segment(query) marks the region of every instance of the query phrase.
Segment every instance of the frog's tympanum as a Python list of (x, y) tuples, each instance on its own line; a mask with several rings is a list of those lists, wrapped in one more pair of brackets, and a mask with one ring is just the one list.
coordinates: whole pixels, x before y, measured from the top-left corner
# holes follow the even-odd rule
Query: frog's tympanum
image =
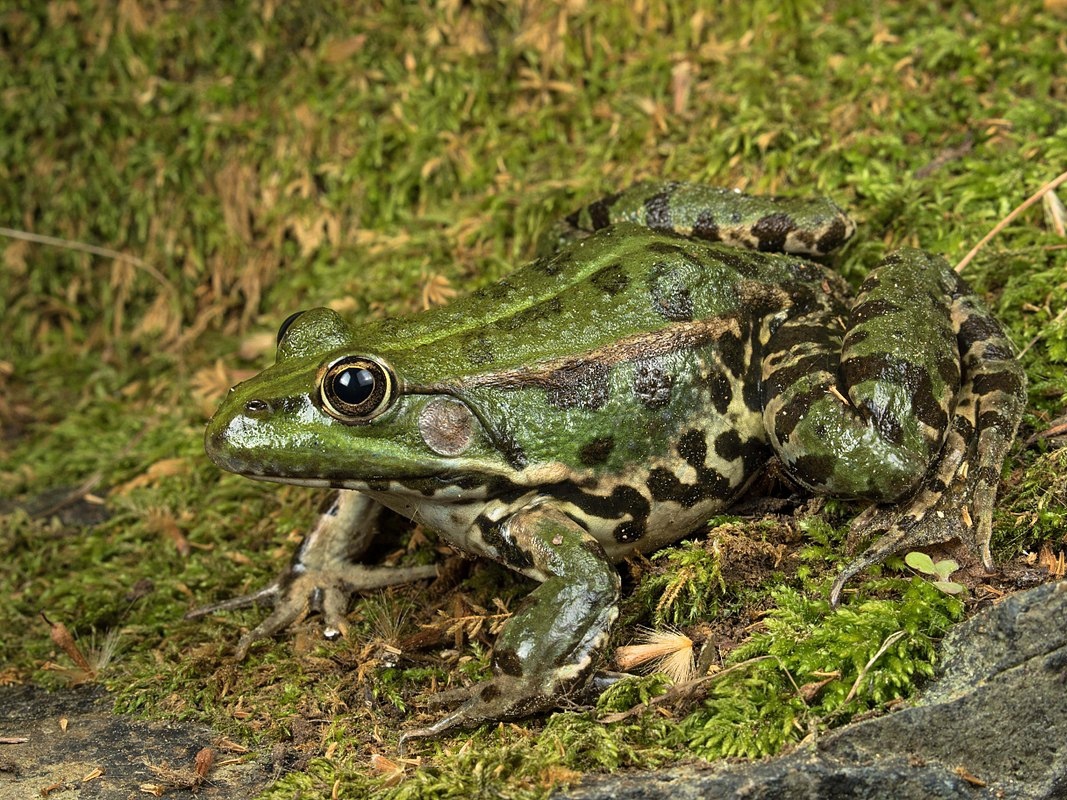
[(457, 549), (499, 562), (539, 583), (495, 640), (493, 678), (477, 685), (459, 709), (406, 737), (430, 736), (485, 720), (514, 718), (550, 708), (561, 694), (589, 678), (618, 614), (620, 582), (614, 562), (677, 541), (736, 500), (773, 457), (796, 483), (817, 494), (873, 501), (855, 524), (876, 541), (841, 572), (831, 592), (835, 602), (847, 578), (894, 553), (959, 538), (987, 567), (995, 487), (1024, 405), (1024, 377), (1011, 345), (987, 308), (941, 258), (913, 249), (894, 252), (872, 271), (852, 301), (842, 279), (813, 260), (846, 242), (853, 223), (830, 201), (759, 198), (695, 184), (642, 184), (591, 204), (557, 224), (535, 262), (462, 300), (405, 318), (353, 325), (325, 307), (295, 314), (281, 326), (275, 365), (232, 389), (206, 430), (206, 451), (220, 467), (253, 478), (342, 490), (278, 581), (257, 593), (200, 612), (272, 600), (274, 612), (239, 642), (239, 652), (315, 610), (340, 632), (351, 593), (432, 576), (433, 567), (368, 567), (356, 562), (374, 535), (381, 505), (429, 526)]

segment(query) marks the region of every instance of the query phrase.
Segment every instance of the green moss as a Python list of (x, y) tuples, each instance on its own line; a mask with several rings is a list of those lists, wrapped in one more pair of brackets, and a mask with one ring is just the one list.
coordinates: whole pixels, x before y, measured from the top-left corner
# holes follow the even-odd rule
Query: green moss
[[(772, 754), (831, 723), (911, 695), (923, 679), (932, 676), (937, 641), (962, 614), (963, 604), (939, 591), (930, 583), (916, 577), (909, 582), (887, 582), (900, 592), (896, 597), (867, 597), (832, 610), (822, 597), (815, 599), (786, 586), (770, 592), (775, 605), (764, 618), (764, 629), (729, 655), (721, 679), (715, 680), (702, 709), (686, 718), (671, 736), (705, 759), (735, 756), (754, 758)], [(865, 589), (883, 588), (871, 583)]]
[(711, 618), (717, 609), (719, 600), (727, 589), (721, 573), (721, 555), (717, 548), (706, 549), (702, 542), (682, 542), (678, 547), (662, 550), (652, 556), (653, 561), (664, 560), (668, 569), (661, 574), (651, 576), (643, 582), (637, 595), (638, 602), (647, 608), (654, 624), (660, 625), (667, 623), (676, 626), (690, 625), (697, 620)]
[(1001, 532), (996, 541), (996, 548), (999, 553), (1014, 554), (1021, 550), (1036, 551), (1044, 544), (1059, 545), (1066, 543), (1065, 532), (1067, 528), (1067, 450), (1057, 449), (1040, 454), (1027, 465), (1020, 480), (1006, 493), (998, 517)]

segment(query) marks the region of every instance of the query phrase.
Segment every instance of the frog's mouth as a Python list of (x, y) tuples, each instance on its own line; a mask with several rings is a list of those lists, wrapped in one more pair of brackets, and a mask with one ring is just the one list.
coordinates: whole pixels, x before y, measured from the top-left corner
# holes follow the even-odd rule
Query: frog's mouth
[(423, 468), (393, 467), (376, 471), (372, 468), (361, 469), (360, 478), (354, 478), (350, 470), (333, 468), (327, 463), (315, 467), (315, 475), (309, 475), (306, 469), (289, 470), (277, 461), (277, 451), (270, 448), (246, 448), (234, 446), (227, 435), (225, 427), (216, 428), (210, 423), (205, 438), (205, 451), (213, 463), (223, 470), (256, 480), (318, 488), (380, 492), (389, 494), (408, 493), (432, 496), (447, 486), (469, 486), (483, 483), (469, 470), (427, 467)]

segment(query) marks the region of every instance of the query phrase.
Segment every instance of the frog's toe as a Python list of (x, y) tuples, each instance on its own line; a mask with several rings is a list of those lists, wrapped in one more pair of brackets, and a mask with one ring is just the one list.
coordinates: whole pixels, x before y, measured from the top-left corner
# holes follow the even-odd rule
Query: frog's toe
[(461, 706), (431, 725), (406, 731), (399, 738), (398, 749), (402, 755), (408, 742), (417, 739), (429, 739), (438, 737), (456, 729), (471, 727), (483, 722), (517, 719), (548, 710), (555, 705), (555, 701), (549, 697), (534, 683), (520, 676), (498, 675), (478, 684), (471, 690), (464, 689), (441, 692), (431, 697), (429, 702), (433, 705), (445, 705), (453, 703), (463, 697), (468, 698)]
[(262, 639), (268, 638), (289, 627), (303, 621), (311, 610), (308, 603), (296, 601), (293, 596), (281, 597), (271, 614), (254, 628), (244, 634), (238, 642), (235, 652), (235, 660), (240, 661), (246, 657), (251, 645)]
[(323, 634), (328, 639), (334, 639), (347, 634), (348, 627), (345, 618), (352, 595), (369, 590), (436, 577), (436, 567), (431, 565), (410, 567), (369, 567), (351, 564), (332, 569), (309, 570), (301, 567), (292, 567), (266, 587), (254, 593), (192, 610), (186, 614), (186, 618), (197, 618), (220, 611), (234, 610), (260, 604), (274, 605), (272, 613), (257, 626), (243, 635), (237, 646), (236, 657), (241, 661), (252, 644), (300, 623), (313, 612), (323, 617)]
[(860, 538), (878, 537), (865, 551), (848, 563), (836, 578), (830, 593), (830, 602), (836, 606), (846, 583), (867, 567), (881, 563), (890, 556), (957, 539), (965, 552), (981, 563), (988, 572), (994, 569), (989, 546), (992, 529), (992, 511), (995, 499), (995, 486), (988, 481), (969, 478), (967, 469), (961, 469), (959, 478), (949, 487), (925, 485), (902, 512), (876, 506), (871, 507), (853, 522), (851, 535)]
[(279, 578), (271, 583), (257, 591), (249, 594), (227, 599), (219, 602), (198, 607), (186, 612), (184, 619), (196, 619), (223, 611), (237, 610), (256, 605), (274, 605), (281, 591), (281, 582)]

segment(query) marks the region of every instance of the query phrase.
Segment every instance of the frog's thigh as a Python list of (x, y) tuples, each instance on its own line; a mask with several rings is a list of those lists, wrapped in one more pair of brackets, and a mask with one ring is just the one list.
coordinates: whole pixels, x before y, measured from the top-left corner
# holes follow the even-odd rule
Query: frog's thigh
[(635, 223), (654, 230), (673, 232), (690, 238), (724, 242), (731, 245), (769, 252), (784, 252), (823, 255), (842, 245), (854, 233), (855, 225), (834, 203), (824, 198), (788, 198), (751, 196), (730, 190), (693, 183), (649, 181), (636, 184), (621, 192), (605, 196), (565, 217), (554, 226), (538, 246), (539, 255), (549, 255), (567, 244), (608, 226), (626, 222)]
[(765, 422), (772, 441), (787, 470), (799, 482), (818, 492), (892, 502), (914, 491), (940, 448), (960, 387), (960, 357), (951, 315), (953, 275), (942, 259), (910, 249), (891, 255), (865, 281), (844, 327), (830, 304), (782, 324), (770, 342), (763, 364)]
[(607, 644), (611, 627), (617, 617), (620, 582), (617, 571), (595, 539), (567, 516), (549, 507), (539, 506), (515, 514), (500, 530), (507, 547), (501, 549), (510, 566), (528, 575), (543, 577), (541, 585), (530, 594), (499, 635), (494, 648), (494, 677), (478, 685), (472, 697), (462, 706), (430, 727), (406, 732), (401, 742), (414, 738), (436, 736), (456, 727), (467, 726), (486, 720), (517, 718), (550, 708), (564, 692), (589, 675), (598, 652)]

